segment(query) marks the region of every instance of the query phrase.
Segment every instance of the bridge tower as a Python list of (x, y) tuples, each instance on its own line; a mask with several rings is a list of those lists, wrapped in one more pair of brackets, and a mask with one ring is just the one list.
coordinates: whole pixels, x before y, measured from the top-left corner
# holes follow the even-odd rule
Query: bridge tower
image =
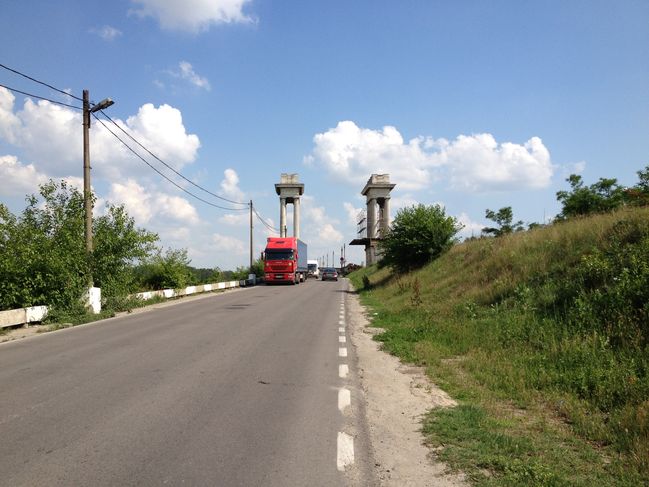
[(389, 174), (372, 174), (361, 192), (362, 195), (366, 197), (366, 211), (360, 213), (359, 218), (357, 232), (357, 238), (351, 241), (349, 245), (365, 245), (366, 265), (371, 265), (380, 260), (381, 256), (377, 249), (378, 242), (387, 234), (390, 224), (390, 192), (397, 185), (390, 182)]
[(280, 183), (275, 184), (276, 193), (280, 196), (280, 237), (287, 237), (286, 204), (293, 204), (293, 236), (300, 239), (300, 197), (304, 192), (304, 184), (298, 182), (298, 174), (281, 173)]

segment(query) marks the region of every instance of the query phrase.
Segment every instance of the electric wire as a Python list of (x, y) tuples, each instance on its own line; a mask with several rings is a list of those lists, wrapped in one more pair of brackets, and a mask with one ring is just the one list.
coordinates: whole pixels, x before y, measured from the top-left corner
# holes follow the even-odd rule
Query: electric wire
[(25, 78), (40, 84), (56, 91), (65, 95), (76, 99), (83, 102), (83, 99), (78, 97), (63, 90), (57, 88), (44, 82), (27, 75), (19, 71), (0, 63), (0, 67), (19, 75)]
[[(232, 204), (248, 206), (248, 203), (232, 200), (221, 196), (212, 192), (192, 181), (176, 170), (156, 155), (136, 139), (102, 110), (99, 110), (108, 120), (144, 150), (161, 163), (176, 174), (194, 186), (212, 196)], [(25, 78), (45, 86), (65, 95), (83, 102), (83, 99), (23, 73), (17, 70), (0, 63), (0, 67), (19, 75)], [(82, 108), (56, 101), (10, 88), (4, 85), (0, 85), (6, 88), (19, 93), (73, 108), (82, 110)], [(91, 105), (95, 105), (93, 102)]]
[(0, 83), (0, 87), (2, 87), (13, 92), (19, 93), (28, 96), (60, 105), (79, 110), (83, 110), (83, 108), (57, 101), (44, 97), (19, 90)]
[[(136, 139), (102, 110), (99, 110), (107, 119), (134, 142), (154, 158), (183, 179), (201, 190), (214, 197), (233, 204), (245, 206), (247, 208), (229, 208), (217, 205), (203, 199), (188, 191), (176, 183), (153, 166), (143, 158), (117, 135), (111, 130), (92, 112), (93, 117), (135, 155), (159, 174), (181, 190), (202, 202), (214, 207), (230, 211), (245, 211), (250, 204), (229, 199), (212, 192), (192, 181), (176, 170), (156, 155)], [(32, 81), (47, 87), (65, 95), (83, 102), (83, 99), (79, 97), (39, 80), (19, 71), (0, 63), (0, 67)], [(14, 92), (78, 110), (83, 110), (83, 108), (57, 101), (44, 97), (26, 92), (1, 84), (0, 86)], [(256, 214), (267, 227), (268, 225)], [(92, 101), (90, 105), (95, 105)]]
[(256, 215), (257, 219), (269, 230), (272, 232), (276, 233), (280, 233), (279, 231), (265, 222), (263, 218), (262, 218), (258, 215)]
[(259, 214), (255, 208), (253, 206), (253, 211), (259, 220), (265, 227), (274, 232), (279, 233), (280, 233), (278, 229), (275, 228), (266, 222), (263, 217)]
[(104, 128), (122, 143), (125, 147), (157, 173), (176, 187), (194, 198), (210, 206), (229, 211), (247, 211), (247, 208), (230, 208), (214, 204), (192, 193), (175, 182), (151, 164), (139, 154), (106, 125), (106, 124), (93, 113), (92, 115)]
[(256, 216), (267, 228), (273, 230), (277, 230), (274, 228), (264, 220), (264, 218), (260, 215), (256, 209), (256, 208), (253, 207), (253, 211)]
[(245, 202), (241, 202), (229, 199), (214, 193), (187, 178), (153, 153), (118, 124), (102, 110), (99, 110), (107, 119), (134, 142), (154, 158), (183, 179), (196, 187), (212, 196), (230, 203), (240, 205), (249, 206), (249, 203)]

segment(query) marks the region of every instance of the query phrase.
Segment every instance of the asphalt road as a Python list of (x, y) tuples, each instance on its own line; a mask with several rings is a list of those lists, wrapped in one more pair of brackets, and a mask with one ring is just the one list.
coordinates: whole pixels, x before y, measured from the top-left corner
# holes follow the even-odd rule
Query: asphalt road
[[(347, 283), (311, 281), (295, 286), (262, 286), (185, 302), (88, 325), (0, 345), (0, 485), (21, 486), (123, 485), (304, 486), (367, 485), (374, 483), (369, 476), (370, 455), (363, 430), (362, 407), (355, 407), (353, 357), (341, 358), (343, 299)], [(354, 438), (355, 463), (342, 472), (337, 466), (340, 431), (348, 431)], [(352, 390), (352, 408), (340, 409), (342, 386)], [(339, 367), (342, 361), (350, 364), (350, 377), (342, 380)]]

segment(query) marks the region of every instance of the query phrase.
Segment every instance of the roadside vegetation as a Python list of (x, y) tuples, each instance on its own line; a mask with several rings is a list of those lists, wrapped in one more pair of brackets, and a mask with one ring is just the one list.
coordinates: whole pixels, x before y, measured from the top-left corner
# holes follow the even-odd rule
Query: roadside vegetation
[[(16, 216), (4, 205), (0, 203), (0, 310), (5, 310), (40, 305), (49, 305), (48, 322), (77, 324), (112, 316), (115, 312), (129, 310), (149, 303), (131, 297), (132, 293), (169, 288), (177, 289), (196, 284), (248, 278), (248, 268), (241, 267), (233, 271), (192, 268), (186, 249), (162, 249), (157, 234), (136, 227), (133, 218), (129, 216), (124, 207), (106, 203), (104, 211), (93, 219), (94, 250), (89, 260), (85, 249), (83, 193), (64, 182), (51, 181), (41, 186), (38, 194), (26, 197), (26, 208)], [(97, 315), (89, 314), (81, 301), (88, 284), (90, 276), (102, 292), (102, 313)]]
[(500, 236), (475, 239), (459, 244), (411, 272), (400, 272), (395, 266), (371, 267), (357, 271), (349, 277), (375, 315), (372, 324), (385, 329), (378, 337), (385, 349), (404, 360), (425, 366), (429, 376), (460, 403), (456, 408), (432, 410), (423, 422), (423, 430), (436, 455), (453, 468), (464, 471), (477, 486), (539, 485), (548, 486), (602, 485), (633, 486), (649, 484), (649, 217), (647, 177), (649, 170), (639, 171), (640, 182), (632, 188), (621, 188), (613, 179), (587, 186), (571, 175), (571, 190), (556, 195), (564, 208), (556, 223), (522, 231), (520, 222), (511, 225), (512, 211), (490, 213), (510, 228), (499, 233), (495, 227), (489, 234)]

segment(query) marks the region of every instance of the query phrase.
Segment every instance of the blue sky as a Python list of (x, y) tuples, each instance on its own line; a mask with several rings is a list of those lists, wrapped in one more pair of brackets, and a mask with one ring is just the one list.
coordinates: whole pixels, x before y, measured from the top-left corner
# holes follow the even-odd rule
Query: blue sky
[[(392, 210), (415, 203), (440, 203), (467, 225), (462, 235), (479, 234), (485, 210), (513, 206), (515, 218), (537, 223), (558, 213), (555, 191), (567, 188), (566, 175), (579, 171), (589, 184), (601, 177), (617, 177), (622, 184), (634, 185), (637, 171), (649, 163), (649, 1), (339, 1), (215, 0), (31, 1), (5, 0), (0, 8), (0, 63), (79, 96), (87, 88), (94, 102), (109, 96), (116, 101), (106, 112), (166, 162), (203, 187), (235, 201), (252, 201), (271, 226), (278, 227), (279, 203), (273, 187), (283, 172), (297, 173), (306, 187), (301, 228), (312, 258), (336, 251), (355, 237), (354, 214), (365, 205), (359, 192), (371, 173), (389, 173), (394, 184)], [(233, 268), (248, 262), (248, 214), (214, 209), (175, 189), (128, 152), (96, 122), (91, 131), (92, 184), (100, 200), (95, 211), (101, 212), (106, 201), (125, 204), (140, 226), (158, 232), (164, 245), (187, 248), (195, 266)], [(50, 176), (80, 184), (82, 163), (80, 114), (76, 111), (0, 89), (0, 200), (17, 213), (24, 207), (24, 197)], [(74, 105), (77, 101), (0, 68), (0, 84)], [(255, 221), (255, 256), (269, 233)], [(362, 248), (348, 248), (348, 261), (362, 262)], [(220, 202), (176, 179), (179, 183), (216, 204)]]

